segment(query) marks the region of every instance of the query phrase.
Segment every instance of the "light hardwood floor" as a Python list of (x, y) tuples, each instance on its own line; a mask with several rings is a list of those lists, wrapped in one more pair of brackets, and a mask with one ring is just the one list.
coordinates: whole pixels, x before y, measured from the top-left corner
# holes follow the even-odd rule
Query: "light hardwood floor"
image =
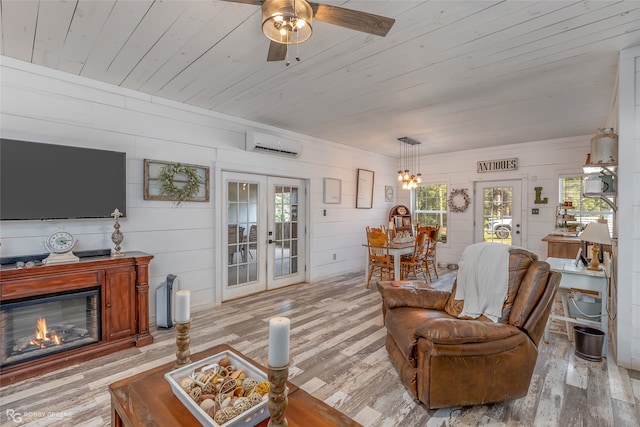
[[(518, 400), (494, 405), (428, 410), (413, 400), (401, 383), (388, 358), (384, 345), (385, 329), (382, 323), (379, 295), (374, 286), (365, 290), (363, 273), (340, 276), (310, 284), (297, 285), (233, 301), (193, 315), (191, 331), (191, 352), (195, 353), (215, 344), (228, 343), (258, 361), (267, 360), (268, 319), (277, 315), (287, 316), (292, 320), (291, 353), (294, 364), (290, 370), (290, 381), (366, 426), (455, 426), (470, 425), (541, 426), (640, 426), (640, 374), (606, 362), (589, 362), (575, 357), (572, 345), (564, 335), (552, 334), (548, 344), (543, 343), (528, 395)], [(109, 384), (155, 366), (175, 360), (175, 331), (151, 327), (156, 342), (149, 346), (126, 350), (2, 388), (0, 422), (2, 426), (109, 426), (110, 422)], [(8, 418), (7, 411), (23, 415), (19, 425)], [(444, 279), (440, 286), (449, 286), (451, 282)]]

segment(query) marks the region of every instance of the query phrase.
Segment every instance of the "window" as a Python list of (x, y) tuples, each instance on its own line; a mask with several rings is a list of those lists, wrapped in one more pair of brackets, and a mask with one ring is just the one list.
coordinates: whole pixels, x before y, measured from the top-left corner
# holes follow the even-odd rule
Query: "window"
[[(559, 180), (559, 203), (572, 202), (572, 206), (567, 213), (571, 215), (575, 216), (575, 220), (567, 224), (568, 227), (576, 227), (578, 231), (583, 230), (588, 223), (596, 221), (598, 219), (607, 219), (610, 230), (613, 224), (613, 212), (610, 206), (604, 201), (598, 198), (587, 198), (583, 197), (584, 187), (584, 178), (580, 176), (562, 177)], [(556, 224), (556, 227), (561, 227), (563, 224)]]
[(420, 226), (433, 226), (440, 225), (440, 230), (438, 242), (447, 242), (447, 184), (424, 184), (415, 189), (415, 208), (414, 206), (415, 219)]

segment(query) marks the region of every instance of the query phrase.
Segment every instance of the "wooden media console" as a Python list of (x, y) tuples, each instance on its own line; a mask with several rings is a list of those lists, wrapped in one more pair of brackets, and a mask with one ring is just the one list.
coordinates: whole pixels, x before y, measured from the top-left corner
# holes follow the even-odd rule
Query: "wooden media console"
[(63, 351), (47, 353), (37, 358), (2, 366), (0, 373), (0, 385), (4, 386), (25, 379), (130, 347), (147, 345), (153, 342), (153, 338), (149, 331), (148, 282), (148, 266), (153, 256), (142, 252), (128, 252), (121, 258), (112, 258), (108, 255), (80, 258), (80, 262), (47, 266), (37, 266), (29, 268), (17, 268), (15, 264), (2, 265), (0, 272), (0, 319), (2, 323), (2, 333), (4, 337), (0, 351), (7, 353), (12, 351), (15, 345), (5, 337), (13, 335), (12, 319), (14, 315), (4, 308), (11, 306), (15, 306), (12, 312), (18, 311), (21, 304), (27, 305), (31, 302), (52, 295), (67, 295), (91, 289), (98, 289), (99, 312), (96, 342)]

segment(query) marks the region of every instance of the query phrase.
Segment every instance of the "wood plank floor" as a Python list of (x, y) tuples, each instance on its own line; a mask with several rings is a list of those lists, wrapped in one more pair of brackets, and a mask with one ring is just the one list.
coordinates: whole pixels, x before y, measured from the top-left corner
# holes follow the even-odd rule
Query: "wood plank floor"
[[(267, 360), (268, 319), (277, 315), (287, 316), (292, 320), (291, 353), (294, 363), (290, 371), (290, 381), (366, 426), (461, 426), (466, 425), (543, 426), (640, 426), (640, 373), (626, 370), (606, 361), (590, 362), (575, 357), (572, 345), (564, 335), (552, 334), (548, 344), (543, 343), (528, 395), (518, 400), (500, 404), (471, 407), (428, 410), (413, 400), (401, 383), (388, 358), (384, 345), (385, 329), (382, 323), (379, 294), (373, 289), (364, 289), (364, 273), (354, 273), (308, 284), (297, 285), (226, 303), (221, 306), (194, 314), (191, 331), (191, 352), (195, 353), (217, 343), (228, 343), (258, 361)], [(175, 359), (175, 331), (151, 327), (156, 342), (146, 347), (130, 349), (1, 388), (0, 422), (1, 426), (110, 426), (110, 401), (107, 387), (110, 383)], [(9, 413), (22, 415), (22, 423), (11, 421)], [(451, 286), (445, 278), (439, 286)]]

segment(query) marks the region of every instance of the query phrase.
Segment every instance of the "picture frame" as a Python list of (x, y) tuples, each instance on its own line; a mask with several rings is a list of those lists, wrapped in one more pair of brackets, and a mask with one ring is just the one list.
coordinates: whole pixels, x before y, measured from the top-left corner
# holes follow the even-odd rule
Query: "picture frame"
[(341, 179), (327, 178), (325, 177), (323, 180), (323, 203), (328, 204), (341, 204)]
[[(180, 201), (208, 202), (210, 190), (210, 172), (209, 167), (200, 165), (191, 164), (180, 162), (171, 162), (156, 160), (144, 159), (144, 200), (177, 201), (176, 197), (162, 193), (160, 177), (164, 168), (168, 166), (174, 166), (179, 164), (192, 170), (201, 178), (201, 182), (195, 195)], [(177, 173), (173, 178), (176, 187), (180, 188), (187, 183), (189, 177), (181, 173)]]
[(385, 201), (388, 202), (393, 202), (394, 198), (394, 187), (392, 186), (385, 186)]
[(363, 169), (357, 169), (357, 180), (356, 203), (356, 208), (361, 209), (371, 209), (373, 204), (373, 192), (375, 175), (374, 171)]

